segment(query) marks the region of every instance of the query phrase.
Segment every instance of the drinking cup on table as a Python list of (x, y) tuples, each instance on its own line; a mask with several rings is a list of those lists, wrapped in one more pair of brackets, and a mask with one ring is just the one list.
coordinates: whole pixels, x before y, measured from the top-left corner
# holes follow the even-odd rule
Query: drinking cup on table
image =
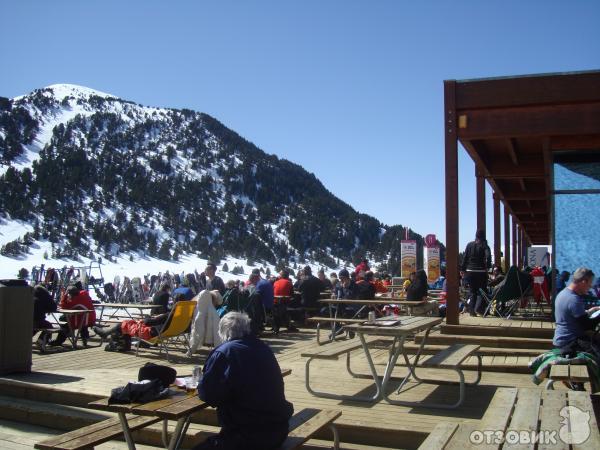
[(368, 314), (368, 323), (373, 324), (375, 323), (375, 313), (374, 311), (370, 311)]
[(189, 391), (193, 391), (197, 388), (198, 382), (194, 377), (187, 377), (185, 378), (185, 382), (186, 390)]
[(195, 366), (193, 369), (192, 374), (192, 378), (193, 378), (197, 381), (195, 382), (199, 382), (202, 376), (202, 370), (201, 366)]

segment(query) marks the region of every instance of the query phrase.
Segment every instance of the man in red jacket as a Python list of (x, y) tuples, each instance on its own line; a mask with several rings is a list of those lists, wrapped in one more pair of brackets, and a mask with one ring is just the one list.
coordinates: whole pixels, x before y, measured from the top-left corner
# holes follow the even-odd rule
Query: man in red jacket
[(278, 279), (273, 283), (275, 300), (272, 314), (273, 316), (273, 332), (278, 333), (281, 325), (284, 323), (289, 331), (298, 331), (298, 329), (292, 325), (287, 310), (287, 305), (291, 300), (293, 296), (293, 285), (289, 277), (289, 271), (285, 270), (281, 270)]
[[(81, 325), (81, 336), (84, 347), (87, 347), (87, 341), (89, 337), (88, 327), (95, 325), (96, 316), (94, 306), (87, 290), (81, 290), (75, 286), (69, 286), (61, 299), (59, 306), (62, 309), (86, 309), (90, 311), (86, 314), (79, 314), (68, 316), (68, 324), (63, 324), (55, 340), (50, 342), (49, 345), (56, 346), (61, 346), (67, 338), (72, 330), (77, 330)], [(82, 322), (87, 315), (87, 321), (82, 325)]]
[(356, 276), (357, 281), (363, 278), (365, 273), (370, 270), (367, 259), (363, 259), (356, 267), (354, 272)]

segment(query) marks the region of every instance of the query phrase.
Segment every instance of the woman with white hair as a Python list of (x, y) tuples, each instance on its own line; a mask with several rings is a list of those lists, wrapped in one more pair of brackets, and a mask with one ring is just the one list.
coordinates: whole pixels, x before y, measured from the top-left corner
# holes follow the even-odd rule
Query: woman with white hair
[(285, 400), (283, 377), (277, 361), (271, 349), (251, 332), (251, 321), (246, 313), (229, 312), (219, 322), (219, 336), (224, 342), (213, 350), (209, 355), (204, 368), (203, 376), (198, 386), (198, 395), (203, 401), (216, 408), (221, 429), (218, 435), (209, 437), (194, 450), (238, 449), (242, 450), (273, 450), (279, 448), (288, 435), (288, 421), (293, 413), (293, 405)]
[(222, 303), (221, 293), (217, 290), (203, 290), (194, 298), (197, 302), (197, 306), (195, 310), (194, 317), (191, 328), (190, 339), (190, 349), (187, 355), (190, 356), (199, 348), (204, 345), (218, 346), (222, 341), (218, 334), (219, 316), (215, 308)]

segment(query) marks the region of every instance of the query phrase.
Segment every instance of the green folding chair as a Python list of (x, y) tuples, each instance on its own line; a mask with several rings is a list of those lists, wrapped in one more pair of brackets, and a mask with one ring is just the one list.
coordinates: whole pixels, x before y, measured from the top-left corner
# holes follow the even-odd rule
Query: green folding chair
[(488, 304), (483, 317), (489, 314), (493, 314), (499, 317), (508, 319), (518, 309), (519, 305), (531, 283), (531, 277), (528, 273), (520, 271), (516, 266), (511, 266), (508, 271), (504, 280), (494, 288), (491, 295), (483, 289), (480, 289), (480, 294)]

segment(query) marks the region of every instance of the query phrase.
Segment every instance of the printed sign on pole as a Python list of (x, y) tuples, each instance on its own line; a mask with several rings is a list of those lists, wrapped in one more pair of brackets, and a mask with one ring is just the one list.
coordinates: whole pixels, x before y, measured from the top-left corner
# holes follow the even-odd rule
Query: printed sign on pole
[(415, 240), (401, 240), (401, 276), (407, 278), (408, 278), (411, 272), (416, 272), (416, 268), (417, 260), (416, 258), (417, 244)]
[(439, 279), (440, 275), (440, 249), (438, 245), (433, 247), (426, 247), (424, 250), (425, 267), (427, 268), (427, 277), (429, 283), (433, 283)]

